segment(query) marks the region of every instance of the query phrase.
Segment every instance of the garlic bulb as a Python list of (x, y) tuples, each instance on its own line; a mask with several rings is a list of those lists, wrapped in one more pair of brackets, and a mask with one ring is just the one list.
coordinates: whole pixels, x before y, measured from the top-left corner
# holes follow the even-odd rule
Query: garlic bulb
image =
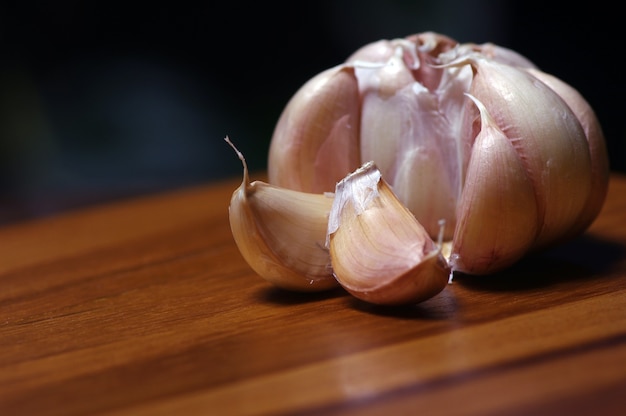
[[(442, 219), (447, 224), (443, 239), (453, 247), (447, 259), (453, 271), (474, 274), (487, 274), (509, 267), (527, 253), (559, 243), (584, 231), (600, 212), (607, 191), (609, 166), (602, 130), (590, 106), (575, 89), (551, 75), (543, 73), (529, 60), (516, 52), (493, 44), (461, 44), (441, 34), (424, 32), (401, 39), (383, 40), (362, 47), (344, 63), (319, 74), (297, 91), (286, 107), (277, 124), (269, 149), (268, 166), (269, 182), (275, 186), (310, 193), (333, 192), (335, 185), (365, 162), (373, 161), (397, 197), (414, 215), (431, 239), (437, 239)], [(344, 263), (337, 253), (332, 265)]]

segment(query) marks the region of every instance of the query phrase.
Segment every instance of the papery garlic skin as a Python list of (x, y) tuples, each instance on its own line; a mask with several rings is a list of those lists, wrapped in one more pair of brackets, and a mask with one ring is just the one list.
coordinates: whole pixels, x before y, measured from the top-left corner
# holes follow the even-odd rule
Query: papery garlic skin
[(272, 139), (268, 164), (271, 183), (307, 192), (333, 192), (332, 183), (347, 175), (364, 161), (372, 160), (401, 202), (411, 211), (433, 239), (438, 232), (438, 221), (444, 219), (447, 225), (445, 238), (452, 244), (451, 265), (455, 271), (473, 274), (493, 273), (514, 264), (526, 253), (560, 243), (583, 232), (597, 216), (603, 204), (608, 184), (608, 158), (600, 125), (590, 106), (575, 89), (551, 75), (543, 73), (529, 60), (517, 52), (492, 44), (460, 44), (448, 37), (432, 32), (426, 32), (399, 39), (378, 41), (360, 48), (343, 64), (324, 72), (301, 88), (286, 107)]
[(420, 302), (441, 292), (447, 284), (450, 270), (441, 252), (441, 247), (436, 245), (422, 226), (400, 202), (382, 178), (380, 170), (369, 161), (337, 184), (332, 210), (329, 216), (327, 244), (329, 248), (335, 277), (342, 286), (355, 297), (371, 303), (386, 305), (396, 305)]
[[(445, 89), (430, 91), (414, 79), (413, 69), (408, 67), (403, 60), (405, 55), (402, 43), (397, 44), (391, 43), (389, 47), (394, 47), (394, 53), (383, 66), (359, 66), (358, 60), (354, 62), (362, 96), (361, 155), (364, 160), (375, 160), (385, 179), (432, 236), (438, 232), (440, 219), (444, 219), (449, 226), (450, 233), (445, 238), (451, 238), (455, 222), (455, 210), (461, 190), (462, 175), (457, 142), (459, 124), (450, 121), (458, 119), (465, 100), (455, 93), (448, 99), (450, 91), (463, 91), (468, 88), (471, 75), (471, 69), (450, 71), (444, 75), (449, 82), (444, 83)], [(449, 113), (456, 115), (448, 118), (440, 110), (444, 98)]]

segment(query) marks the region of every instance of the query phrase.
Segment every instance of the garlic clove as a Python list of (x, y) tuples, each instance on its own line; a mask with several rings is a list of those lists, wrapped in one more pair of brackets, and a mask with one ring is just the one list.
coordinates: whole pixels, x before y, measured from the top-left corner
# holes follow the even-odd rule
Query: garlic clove
[(450, 271), (440, 249), (411, 213), (396, 197), (373, 162), (368, 162), (338, 183), (328, 225), (327, 245), (330, 249), (331, 261), (336, 279), (349, 293), (360, 299), (374, 304), (393, 305), (416, 303), (434, 296), (443, 290), (448, 282)]
[(243, 156), (226, 137), (227, 142), (233, 147), (243, 164), (244, 176), (241, 186), (234, 191), (229, 206), (229, 220), (233, 237), (243, 257), (253, 270), (263, 278), (277, 286), (288, 290), (309, 292), (326, 290), (338, 286), (331, 269), (329, 253), (325, 246), (328, 217), (333, 199), (331, 195), (305, 193), (281, 188), (259, 181), (250, 182), (246, 163)]
[(585, 133), (590, 152), (592, 184), (590, 194), (583, 210), (576, 222), (564, 239), (577, 235), (586, 229), (598, 215), (605, 201), (608, 188), (610, 168), (605, 139), (602, 129), (593, 109), (580, 93), (568, 84), (554, 76), (534, 68), (527, 68), (528, 72), (547, 85), (561, 97), (577, 117)]
[(533, 185), (537, 199), (539, 231), (533, 248), (540, 248), (552, 244), (568, 232), (583, 211), (591, 192), (591, 160), (589, 146), (580, 122), (571, 110), (555, 92), (524, 69), (499, 63), (479, 56), (472, 56), (467, 59), (476, 72), (469, 93), (482, 103), (501, 130), (513, 145), (522, 160), (528, 177)]
[(534, 187), (526, 172), (523, 158), (518, 153), (513, 144), (499, 128), (482, 103), (475, 98), (470, 96), (480, 112), (481, 129), (475, 141), (468, 168), (464, 189), (459, 206), (459, 221), (455, 230), (450, 263), (453, 270), (471, 274), (483, 274), (499, 271), (519, 260), (529, 249), (533, 243), (538, 231), (538, 213)]
[(358, 88), (353, 68), (346, 66), (338, 66), (322, 72), (310, 80), (299, 89), (286, 106), (278, 121), (272, 137), (268, 158), (268, 175), (269, 183), (280, 187), (312, 193), (332, 192), (337, 182), (360, 165), (359, 135), (360, 121)]

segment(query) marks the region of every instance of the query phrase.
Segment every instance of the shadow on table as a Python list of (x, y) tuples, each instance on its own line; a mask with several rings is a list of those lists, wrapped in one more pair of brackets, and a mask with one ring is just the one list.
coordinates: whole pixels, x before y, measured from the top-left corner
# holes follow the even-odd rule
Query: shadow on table
[[(578, 238), (554, 248), (527, 256), (516, 264), (501, 272), (483, 276), (471, 276), (458, 273), (454, 275), (454, 283), (472, 291), (500, 293), (534, 291), (568, 282), (591, 281), (601, 279), (610, 279), (617, 268), (623, 268), (626, 249), (624, 245), (587, 235)], [(267, 286), (255, 293), (256, 301), (283, 306), (320, 302), (335, 298), (343, 297), (347, 307), (366, 313), (405, 319), (436, 320), (445, 320), (457, 315), (459, 306), (453, 291), (444, 290), (437, 296), (417, 304), (394, 306), (386, 306), (367, 303), (351, 296), (341, 287), (323, 292), (309, 293), (292, 292), (271, 286)]]
[(610, 278), (614, 269), (622, 267), (626, 252), (626, 246), (613, 241), (604, 240), (590, 235), (583, 235), (571, 241), (544, 251), (528, 255), (510, 268), (491, 275), (481, 276), (474, 276), (459, 274), (455, 275), (455, 282), (477, 290), (492, 291), (521, 291), (548, 287), (563, 282), (577, 280), (590, 280)]
[(285, 306), (297, 304), (312, 303), (348, 295), (346, 291), (340, 287), (320, 292), (296, 292), (287, 290), (272, 286), (267, 286), (259, 290), (255, 295), (256, 300), (265, 303), (271, 303), (281, 306)]

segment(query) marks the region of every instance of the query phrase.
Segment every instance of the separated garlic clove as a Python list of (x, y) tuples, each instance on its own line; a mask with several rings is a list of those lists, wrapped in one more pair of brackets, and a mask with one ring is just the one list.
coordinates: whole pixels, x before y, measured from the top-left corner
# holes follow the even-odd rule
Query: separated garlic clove
[(353, 68), (346, 66), (338, 66), (327, 70), (314, 77), (299, 89), (284, 109), (280, 117), (273, 134), (268, 157), (268, 177), (271, 184), (285, 188), (312, 193), (332, 192), (337, 182), (360, 165), (359, 135), (360, 119), (358, 88)]
[(281, 188), (258, 181), (250, 182), (247, 166), (243, 156), (226, 137), (242, 162), (244, 171), (242, 185), (233, 192), (229, 207), (229, 220), (234, 239), (242, 255), (251, 268), (263, 278), (277, 286), (288, 290), (309, 292), (326, 290), (338, 286), (331, 269), (329, 253), (325, 246), (328, 217), (333, 200), (331, 195), (305, 193)]
[(407, 208), (403, 206), (386, 182), (381, 178), (381, 171), (370, 161), (349, 175), (337, 184), (334, 200), (328, 224), (328, 241), (335, 278), (353, 296), (371, 303), (389, 305), (416, 303), (429, 298), (441, 292), (448, 282), (450, 271), (441, 253), (441, 247), (435, 244), (428, 234)]

